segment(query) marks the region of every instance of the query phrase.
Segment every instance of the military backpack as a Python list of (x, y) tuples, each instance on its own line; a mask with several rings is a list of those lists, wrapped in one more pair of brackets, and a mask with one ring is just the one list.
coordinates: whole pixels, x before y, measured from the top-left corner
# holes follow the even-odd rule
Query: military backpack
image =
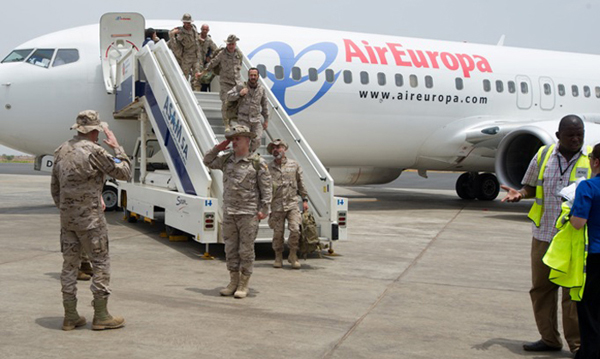
[(302, 214), (302, 219), (301, 232), (299, 242), (299, 252), (300, 256), (306, 259), (308, 255), (318, 250), (320, 256), (321, 244), (319, 238), (316, 222), (313, 215), (308, 211), (304, 211)]

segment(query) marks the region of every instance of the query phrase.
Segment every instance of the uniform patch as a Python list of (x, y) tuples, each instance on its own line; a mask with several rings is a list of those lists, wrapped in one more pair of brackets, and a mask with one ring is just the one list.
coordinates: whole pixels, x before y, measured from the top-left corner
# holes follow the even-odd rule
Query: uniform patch
[(122, 162), (123, 161), (117, 158), (113, 157), (113, 161), (118, 164)]

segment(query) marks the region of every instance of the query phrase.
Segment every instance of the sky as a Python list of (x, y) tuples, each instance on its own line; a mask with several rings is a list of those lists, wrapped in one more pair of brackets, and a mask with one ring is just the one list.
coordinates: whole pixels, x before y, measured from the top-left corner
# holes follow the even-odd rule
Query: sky
[[(295, 1), (267, 0), (241, 1), (237, 0), (219, 1), (198, 1), (106, 0), (99, 1), (63, 0), (52, 2), (36, 0), (26, 1), (4, 1), (0, 17), (0, 31), (4, 36), (0, 43), (0, 58), (4, 58), (9, 52), (23, 42), (48, 33), (72, 27), (96, 23), (105, 12), (139, 12), (147, 19), (180, 19), (183, 13), (190, 12), (196, 22), (224, 21), (266, 23), (431, 39), (490, 44), (496, 44), (501, 36), (505, 35), (504, 46), (510, 46), (596, 54), (600, 54), (600, 42), (598, 38), (598, 26), (600, 18), (600, 0), (591, 1), (577, 0), (405, 0), (380, 0), (376, 2), (349, 0), (311, 0)], [(20, 154), (0, 145), (0, 154)], [(0, 117), (0, 131), (3, 122)]]

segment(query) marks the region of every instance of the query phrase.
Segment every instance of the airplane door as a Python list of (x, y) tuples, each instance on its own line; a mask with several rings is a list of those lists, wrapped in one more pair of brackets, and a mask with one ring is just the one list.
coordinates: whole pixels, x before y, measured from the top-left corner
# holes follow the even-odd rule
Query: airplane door
[(526, 76), (518, 75), (520, 76), (516, 76), (517, 94), (517, 104), (518, 108), (523, 109), (528, 109), (532, 106), (533, 96), (532, 91), (531, 80)]
[(114, 93), (116, 81), (116, 65), (118, 59), (132, 48), (138, 51), (142, 48), (145, 32), (145, 19), (140, 13), (105, 13), (100, 20), (100, 48), (104, 81), (106, 89), (108, 93)]
[(542, 110), (552, 110), (555, 105), (555, 97), (554, 86), (553, 82), (550, 78), (546, 77), (540, 77), (539, 81), (540, 87), (540, 106)]

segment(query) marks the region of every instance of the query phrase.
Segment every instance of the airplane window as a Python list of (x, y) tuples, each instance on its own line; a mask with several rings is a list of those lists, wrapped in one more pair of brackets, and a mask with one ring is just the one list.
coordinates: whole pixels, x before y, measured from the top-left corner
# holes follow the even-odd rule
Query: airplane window
[(498, 93), (502, 93), (504, 90), (503, 82), (501, 80), (497, 80), (496, 83), (496, 90)]
[(384, 86), (386, 83), (386, 77), (384, 73), (379, 72), (377, 75), (378, 80), (378, 84), (382, 86)]
[(54, 53), (54, 49), (37, 49), (27, 60), (26, 62), (38, 66), (48, 68), (51, 60)]
[(427, 75), (426, 77), (425, 75), (425, 84), (426, 88), (432, 88), (433, 86), (433, 80), (431, 76)]
[(526, 82), (522, 82), (520, 83), (521, 93), (523, 94), (527, 94), (529, 92), (528, 88), (528, 84)]
[(551, 95), (551, 88), (550, 84), (546, 83), (545, 82), (543, 86), (544, 92), (547, 95)]
[(409, 77), (409, 81), (412, 88), (413, 86), (413, 88), (418, 86), (418, 79), (416, 75), (410, 75)]
[(257, 65), (257, 67), (259, 71), (259, 73), (262, 78), (266, 78), (267, 74), (266, 73), (266, 66), (262, 64)]
[(459, 77), (458, 76), (455, 80), (455, 85), (457, 90), (462, 90), (464, 87), (463, 79)]
[(591, 93), (589, 86), (584, 86), (584, 96), (587, 97), (585, 98), (590, 97)]
[(395, 76), (395, 80), (396, 86), (401, 87), (403, 86), (403, 78), (402, 74), (396, 74)]
[(18, 50), (14, 50), (7, 56), (2, 60), (2, 63), (19, 62), (24, 61), (24, 59), (34, 50), (32, 49), (16, 49)]
[(77, 49), (58, 49), (57, 53), (53, 62), (53, 67), (55, 67), (71, 63), (73, 63), (79, 60), (79, 54)]
[(600, 87), (596, 86), (595, 89), (595, 93), (597, 98), (600, 98)]
[(576, 85), (572, 85), (572, 93), (573, 97), (578, 97), (579, 93), (578, 86)]
[(348, 84), (352, 83), (352, 72), (348, 70), (346, 70), (343, 72), (344, 82)]
[(326, 81), (331, 83), (334, 82), (334, 73), (332, 69), (326, 69), (325, 73)]
[(490, 81), (486, 79), (487, 80), (483, 80), (483, 88), (485, 92), (489, 92), (491, 89), (491, 85)]
[(282, 80), (284, 77), (284, 71), (282, 66), (280, 65), (276, 65), (275, 68), (275, 78), (279, 80)]
[(313, 82), (318, 80), (318, 73), (316, 68), (309, 68), (308, 72), (309, 76), (309, 80)]
[(292, 67), (292, 79), (298, 81), (301, 79), (301, 69), (298, 67)]
[(361, 83), (362, 84), (368, 84), (369, 82), (369, 76), (367, 72), (363, 71), (360, 73)]
[(508, 81), (507, 86), (508, 84), (507, 88), (508, 86), (508, 92), (510, 93), (514, 93), (516, 92), (516, 88), (515, 83), (514, 81)]
[(564, 85), (563, 84), (559, 84), (558, 87), (558, 92), (560, 96), (564, 96), (566, 92), (565, 89)]

